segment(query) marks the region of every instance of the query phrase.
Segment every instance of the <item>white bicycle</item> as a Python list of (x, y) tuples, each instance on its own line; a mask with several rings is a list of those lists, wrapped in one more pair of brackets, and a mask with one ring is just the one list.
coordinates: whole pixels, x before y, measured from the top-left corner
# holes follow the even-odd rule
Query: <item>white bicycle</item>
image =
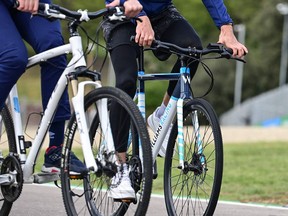
[[(144, 121), (138, 108), (131, 98), (121, 90), (111, 87), (101, 87), (100, 73), (87, 70), (82, 44), (82, 40), (77, 28), (81, 23), (107, 15), (115, 19), (123, 19), (123, 13), (119, 7), (99, 10), (95, 12), (80, 11), (72, 11), (56, 5), (39, 4), (39, 15), (50, 18), (69, 21), (68, 29), (70, 33), (69, 43), (33, 56), (28, 61), (27, 69), (56, 56), (72, 53), (72, 58), (60, 78), (52, 94), (46, 109), (44, 112), (35, 137), (32, 142), (26, 141), (22, 126), (21, 113), (16, 84), (11, 91), (8, 100), (0, 115), (0, 149), (3, 155), (0, 159), (1, 165), (0, 184), (1, 188), (0, 199), (0, 215), (8, 215), (15, 200), (21, 195), (23, 184), (36, 183), (40, 184), (60, 180), (65, 209), (68, 215), (145, 215), (149, 203), (152, 184), (152, 155), (148, 133)], [(73, 92), (72, 105), (74, 111), (67, 127), (62, 151), (61, 174), (35, 173), (34, 167), (45, 137), (51, 123), (60, 98), (64, 90), (71, 82)], [(111, 178), (117, 173), (117, 156), (114, 146), (114, 142), (119, 135), (112, 131), (110, 123), (110, 116), (114, 111), (114, 118), (117, 111), (111, 109), (111, 104), (116, 104), (126, 114), (133, 136), (126, 137), (126, 146), (128, 142), (126, 157), (126, 162), (129, 168), (129, 176), (136, 195), (136, 199), (130, 200), (114, 200), (107, 195), (111, 184)], [(70, 174), (69, 169), (71, 151), (75, 152), (78, 158), (82, 158), (87, 168), (87, 172), (80, 174)], [(121, 120), (117, 119), (120, 123), (116, 126), (121, 127)], [(86, 94), (87, 89), (91, 90), (91, 85), (93, 89)]]

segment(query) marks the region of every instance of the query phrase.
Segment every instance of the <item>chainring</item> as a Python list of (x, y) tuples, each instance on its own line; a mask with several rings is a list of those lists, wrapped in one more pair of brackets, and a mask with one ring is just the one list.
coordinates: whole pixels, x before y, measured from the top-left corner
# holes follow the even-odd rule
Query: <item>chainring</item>
[(129, 164), (130, 170), (130, 174), (129, 174), (132, 186), (136, 193), (140, 190), (140, 187), (142, 179), (142, 164), (140, 158), (137, 156), (132, 156), (134, 157), (130, 158)]
[(23, 185), (23, 173), (20, 162), (18, 158), (14, 153), (10, 153), (3, 161), (1, 168), (1, 174), (10, 174), (13, 176), (13, 180), (14, 180), (11, 184), (7, 185), (1, 185), (1, 189), (4, 199), (8, 201), (9, 202), (14, 202), (20, 195), (22, 191)]

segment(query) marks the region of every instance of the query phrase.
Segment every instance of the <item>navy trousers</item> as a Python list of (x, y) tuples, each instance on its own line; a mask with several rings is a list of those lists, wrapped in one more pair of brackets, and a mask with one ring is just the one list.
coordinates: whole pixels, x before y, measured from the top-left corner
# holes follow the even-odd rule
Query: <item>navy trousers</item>
[[(61, 32), (60, 21), (49, 21), (43, 17), (33, 16), (29, 13), (21, 12), (11, 7), (9, 3), (10, 0), (1, 0), (0, 3), (0, 108), (3, 107), (10, 90), (24, 72), (27, 62), (28, 56), (26, 47), (24, 43), (23, 39), (34, 49), (35, 53), (38, 53), (63, 44), (63, 38)], [(66, 56), (64, 55), (52, 59), (47, 62), (41, 64), (41, 92), (43, 109), (45, 109), (51, 94), (57, 82), (57, 81), (66, 65)], [(69, 119), (70, 115), (69, 97), (66, 89), (63, 95), (54, 118), (54, 122), (65, 120)], [(42, 2), (51, 3), (51, 0), (39, 0)]]

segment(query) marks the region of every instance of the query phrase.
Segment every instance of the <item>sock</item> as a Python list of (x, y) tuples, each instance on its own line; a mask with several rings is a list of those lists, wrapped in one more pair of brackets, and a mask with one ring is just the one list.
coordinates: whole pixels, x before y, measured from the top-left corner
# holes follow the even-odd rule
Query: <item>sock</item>
[(155, 114), (157, 118), (158, 117), (160, 119), (162, 115), (163, 115), (166, 108), (166, 105), (162, 102), (161, 106), (158, 107)]
[(49, 147), (54, 146), (61, 146), (63, 144), (64, 138), (64, 133), (65, 121), (59, 121), (57, 122), (53, 122), (50, 127), (49, 132), (49, 139), (50, 137)]

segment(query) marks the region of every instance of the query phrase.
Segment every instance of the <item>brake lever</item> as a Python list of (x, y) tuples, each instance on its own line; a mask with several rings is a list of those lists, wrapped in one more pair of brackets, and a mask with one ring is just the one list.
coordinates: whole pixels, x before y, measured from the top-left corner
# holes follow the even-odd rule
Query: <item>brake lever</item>
[(247, 62), (243, 59), (238, 57), (233, 57), (233, 56), (230, 58), (241, 62), (245, 63)]
[(53, 21), (59, 19), (66, 19), (66, 16), (57, 10), (57, 8), (51, 7), (52, 6), (46, 3), (41, 3), (43, 4), (39, 4), (39, 8), (37, 13), (35, 15), (44, 17), (50, 21)]
[(243, 63), (247, 63), (246, 62), (243, 58), (235, 57), (233, 55), (233, 50), (230, 48), (228, 48), (224, 47), (224, 53), (220, 55), (225, 57), (228, 56), (228, 59), (232, 59), (243, 62)]
[(226, 47), (221, 54), (221, 56), (227, 59), (231, 59), (243, 62), (243, 63), (247, 63), (246, 62), (244, 59), (237, 57), (235, 57), (232, 55), (233, 53), (232, 49), (228, 49), (228, 51)]
[[(127, 18), (124, 14), (124, 7), (115, 7), (113, 8), (112, 6), (113, 10), (111, 12), (115, 10), (117, 11), (112, 13), (114, 14), (110, 15), (107, 16), (110, 21), (123, 21), (127, 19)], [(109, 11), (111, 9), (110, 7)]]
[(35, 14), (32, 15), (35, 16), (43, 17), (49, 21), (52, 22), (56, 20), (57, 20), (57, 19), (50, 15), (49, 15), (46, 13), (40, 10), (37, 10), (39, 11)]
[(218, 48), (222, 50), (223, 52), (222, 51), (221, 56), (228, 59), (232, 59), (243, 62), (244, 63), (245, 63), (247, 62), (243, 59), (238, 57), (234, 57), (233, 54), (233, 50), (230, 48), (225, 47), (223, 44), (215, 43), (217, 44), (209, 44), (209, 47), (212, 48)]

